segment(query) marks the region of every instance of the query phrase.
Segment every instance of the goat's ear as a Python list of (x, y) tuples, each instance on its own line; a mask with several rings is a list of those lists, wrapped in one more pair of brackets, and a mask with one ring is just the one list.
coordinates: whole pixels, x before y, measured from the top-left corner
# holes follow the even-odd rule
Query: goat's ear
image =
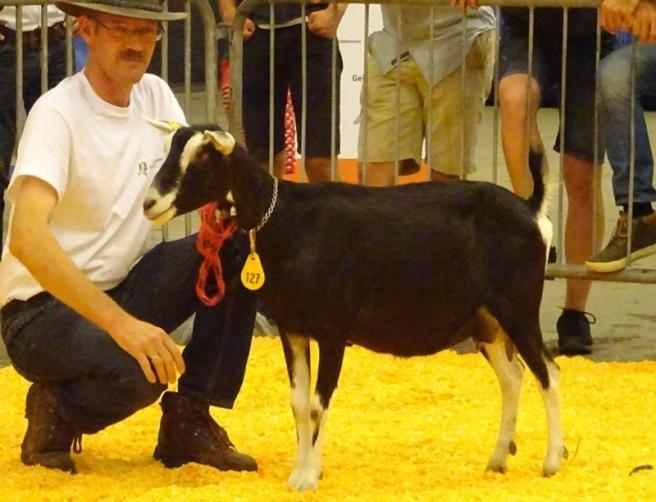
[(205, 139), (209, 140), (217, 151), (226, 156), (231, 154), (234, 148), (235, 144), (235, 140), (233, 136), (228, 133), (224, 131), (215, 131), (205, 130), (204, 135)]
[(150, 118), (144, 117), (146, 121), (150, 124), (166, 133), (170, 133), (182, 127), (182, 124), (176, 121), (163, 121)]

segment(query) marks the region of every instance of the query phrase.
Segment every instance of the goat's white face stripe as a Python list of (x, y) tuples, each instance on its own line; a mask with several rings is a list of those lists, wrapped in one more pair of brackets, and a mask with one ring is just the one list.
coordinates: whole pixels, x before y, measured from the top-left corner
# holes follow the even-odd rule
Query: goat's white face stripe
[(146, 216), (152, 224), (159, 225), (163, 225), (173, 218), (177, 214), (177, 209), (172, 204), (177, 197), (178, 189), (177, 187), (163, 197), (156, 188), (150, 187), (147, 192), (146, 196), (146, 200), (154, 200), (157, 202), (145, 212)]
[(202, 132), (196, 132), (187, 142), (185, 145), (179, 160), (180, 172), (180, 177), (182, 177), (191, 162), (195, 157), (198, 150), (207, 141)]

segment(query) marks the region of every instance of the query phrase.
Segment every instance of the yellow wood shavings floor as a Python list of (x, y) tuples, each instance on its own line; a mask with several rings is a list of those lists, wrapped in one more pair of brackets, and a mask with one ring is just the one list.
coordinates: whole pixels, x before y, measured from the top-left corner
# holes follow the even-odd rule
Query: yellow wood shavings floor
[(532, 375), (527, 371), (521, 397), (516, 456), (509, 459), (509, 471), (505, 476), (483, 472), (497, 435), (501, 399), (493, 372), (480, 355), (458, 355), (450, 351), (431, 357), (405, 360), (374, 354), (359, 348), (349, 348), (328, 420), (324, 457), (324, 476), (317, 494), (298, 495), (286, 485), (295, 450), (295, 435), (282, 352), (278, 340), (257, 338), (254, 342), (245, 383), (234, 411), (214, 410), (238, 448), (255, 456), (261, 468), (258, 474), (223, 473), (193, 463), (172, 471), (165, 468), (151, 457), (158, 429), (159, 408), (155, 405), (96, 435), (84, 437), (82, 454), (75, 457), (80, 473), (75, 476), (21, 465), (18, 452), (26, 424), (23, 413), (26, 383), (10, 368), (0, 370), (0, 386), (3, 395), (0, 422), (0, 500), (297, 500), (301, 499), (378, 500), (498, 499), (511, 500), (593, 498), (597, 500), (646, 499), (656, 496), (656, 470), (643, 470), (629, 477), (630, 471), (640, 464), (656, 464), (656, 436), (653, 417), (656, 410), (656, 362), (628, 363), (594, 363), (582, 358), (557, 359), (562, 368), (563, 424), (570, 455), (559, 474), (549, 479), (540, 478), (541, 466), (546, 446), (546, 422), (542, 402)]

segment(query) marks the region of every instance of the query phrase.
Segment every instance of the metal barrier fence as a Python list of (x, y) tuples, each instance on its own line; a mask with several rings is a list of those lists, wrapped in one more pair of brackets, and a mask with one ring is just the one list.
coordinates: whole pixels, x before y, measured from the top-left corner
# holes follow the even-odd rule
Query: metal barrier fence
[[(564, 222), (563, 165), (565, 152), (561, 147), (560, 156), (560, 165), (557, 176), (559, 218), (555, 227), (555, 241), (558, 247), (557, 262), (548, 265), (547, 278), (585, 279), (622, 282), (656, 283), (656, 270), (635, 268), (630, 264), (631, 244), (630, 224), (628, 239), (628, 266), (620, 272), (608, 273), (591, 272), (583, 266), (563, 263)], [(230, 54), (233, 97), (230, 119), (230, 130), (243, 141), (242, 123), (243, 85), (242, 75), (243, 49), (243, 26), (252, 10), (262, 4), (269, 4), (271, 20), (275, 15), (273, 6), (287, 1), (245, 0), (239, 5), (231, 30), (232, 41)], [(568, 16), (570, 7), (597, 8), (602, 0), (483, 0), (479, 5), (514, 7), (529, 7), (529, 40), (528, 59), (529, 75), (532, 75), (532, 62), (535, 7), (563, 7), (561, 79), (561, 88), (566, 89), (565, 83), (567, 78)], [(498, 87), (499, 36), (495, 46), (493, 149), (491, 181), (496, 183), (498, 179), (498, 147), (499, 125)], [(369, 23), (371, 3), (365, 0), (344, 0), (339, 3), (364, 5), (364, 69), (362, 97), (363, 108), (366, 108), (368, 87), (367, 58), (369, 51)], [(333, 117), (331, 135), (333, 146), (337, 134), (334, 117), (337, 88), (336, 69), (337, 40), (333, 44), (332, 89)], [(429, 7), (448, 5), (448, 0), (412, 0), (404, 2), (397, 0), (378, 0), (376, 4), (413, 4)], [(594, 166), (602, 165), (597, 142), (599, 97), (595, 91), (594, 152)], [(307, 94), (305, 84), (301, 95), (302, 115), (300, 119), (301, 138), (306, 138), (307, 117), (306, 110)], [(632, 146), (631, 158), (629, 196), (629, 222), (632, 218), (631, 209), (633, 202), (633, 182), (635, 167), (635, 152)], [(302, 67), (302, 81), (307, 82), (306, 66), (307, 60), (306, 36), (303, 30)], [(461, 111), (468, 105), (464, 101), (465, 47), (463, 43), (461, 70), (462, 96)], [(367, 163), (367, 135), (364, 134), (364, 154), (361, 160), (361, 180), (366, 179)], [(597, 18), (596, 39), (596, 67), (599, 65), (601, 50), (601, 28)], [(395, 181), (398, 181), (399, 163), (398, 151), (399, 123), (397, 112)], [(560, 113), (560, 142), (564, 145), (565, 123), (565, 113)], [(273, 59), (276, 34), (274, 29), (269, 31), (271, 51), (269, 56)], [(336, 179), (336, 158), (334, 147), (331, 159), (331, 178)], [(269, 170), (273, 171), (273, 139), (269, 140)], [(299, 146), (301, 169), (305, 167), (305, 143)], [(396, 104), (399, 104), (399, 64), (396, 68)], [(273, 115), (271, 93), (269, 101), (269, 130), (272, 130)], [(559, 109), (565, 111), (566, 90), (560, 95)], [(309, 3), (301, 2), (302, 19), (306, 19)], [(432, 154), (431, 149), (427, 148), (426, 156), (428, 165), (431, 166)], [(603, 201), (595, 198), (593, 214)], [(530, 94), (527, 86), (526, 107), (530, 109)], [(363, 127), (366, 131), (367, 113), (362, 113)], [(397, 44), (396, 58), (401, 58), (401, 47)], [(273, 71), (270, 71), (270, 88), (273, 88)], [(635, 132), (632, 128), (630, 143), (634, 144)], [(434, 20), (435, 12), (432, 7), (430, 19)], [(499, 33), (499, 18), (497, 9), (497, 33)], [(599, 183), (598, 176), (593, 176), (593, 183)], [(463, 42), (466, 26), (466, 20), (463, 24)], [(460, 151), (464, 155), (463, 136)], [(436, 35), (431, 27), (430, 39)], [(432, 112), (428, 112), (429, 129)], [(593, 236), (598, 232), (593, 223)], [(632, 105), (631, 116), (632, 124), (634, 111)], [(595, 185), (594, 193), (600, 192)], [(270, 69), (275, 65), (270, 60)], [(433, 103), (429, 97), (429, 107)], [(467, 176), (461, 172), (462, 179)], [(527, 121), (527, 132), (530, 126)]]
[[(205, 50), (205, 109), (207, 122), (224, 122), (223, 109), (217, 97), (217, 38), (221, 31), (207, 0), (184, 0), (186, 11), (200, 16), (203, 25)], [(560, 217), (556, 225), (556, 240), (559, 250), (557, 263), (548, 265), (547, 276), (552, 277), (647, 283), (656, 283), (656, 270), (640, 269), (630, 265), (624, 271), (608, 274), (592, 273), (583, 267), (563, 263), (563, 211), (562, 168), (564, 152), (561, 151), (558, 175), (558, 205)], [(229, 119), (229, 129), (243, 141), (242, 118), (243, 27), (248, 15), (256, 6), (267, 3), (273, 18), (273, 4), (286, 2), (255, 0), (245, 0), (237, 7), (237, 14), (231, 27), (230, 65), (231, 69), (232, 101)], [(532, 66), (531, 55), (534, 9), (540, 7), (564, 7), (563, 26), (568, 26), (568, 8), (579, 7), (596, 8), (601, 0), (486, 0), (480, 4), (496, 6), (529, 6), (529, 74)], [(16, 25), (17, 38), (16, 93), (17, 110), (21, 109), (23, 91), (22, 44), (22, 27), (21, 10), (23, 6), (34, 5), (45, 6), (53, 2), (49, 0), (0, 0), (0, 6), (17, 6)], [(331, 145), (330, 168), (331, 179), (336, 179), (338, 170), (336, 147), (338, 130), (336, 106), (339, 82), (336, 77), (338, 43), (334, 37), (332, 45)], [(190, 47), (191, 23), (187, 18), (184, 31), (184, 86), (183, 109), (189, 116), (191, 97), (191, 51)], [(345, 0), (339, 3), (364, 4), (363, 46), (364, 72), (362, 84), (365, 104), (368, 86), (368, 77), (366, 60), (369, 49), (370, 2), (365, 1)], [(306, 112), (307, 90), (307, 41), (305, 30), (302, 30), (302, 69), (303, 92), (301, 97), (303, 113), (299, 120), (301, 137), (306, 138), (307, 120)], [(495, 91), (494, 102), (492, 170), (489, 181), (498, 182), (498, 154), (499, 118), (498, 99)], [(41, 92), (47, 90), (48, 48), (47, 37), (41, 39)], [(169, 39), (166, 30), (161, 45), (161, 76), (167, 80), (168, 68)], [(72, 74), (72, 22), (67, 18), (67, 72)], [(561, 84), (564, 89), (566, 79), (567, 29), (563, 29), (563, 51)], [(430, 6), (446, 5), (448, 0), (413, 0), (403, 3)], [(304, 140), (299, 148), (301, 169), (305, 171), (306, 147)], [(598, 23), (596, 37), (597, 42), (596, 53), (597, 65), (600, 58), (600, 39), (601, 29)], [(366, 180), (367, 148), (365, 134), (362, 178)], [(635, 152), (631, 154), (630, 180), (635, 176)], [(269, 139), (269, 165), (273, 168), (273, 139)], [(465, 67), (464, 62), (465, 52), (463, 43), (461, 74), (464, 87)], [(565, 130), (564, 114), (561, 114), (560, 123), (561, 144)], [(494, 89), (498, 91), (498, 65), (494, 66)], [(275, 47), (276, 31), (270, 30), (270, 46)], [(399, 0), (379, 0), (377, 4), (398, 4)], [(270, 98), (269, 123), (271, 131), (273, 100)], [(301, 4), (303, 20), (310, 2)], [(20, 129), (24, 118), (18, 111), (16, 119)], [(46, 25), (46, 11), (41, 9), (41, 24)], [(498, 64), (499, 46), (498, 37), (495, 47), (495, 59)], [(560, 97), (560, 108), (565, 110), (565, 93)], [(185, 233), (190, 233), (191, 224), (188, 218), (185, 223)], [(629, 208), (633, 199), (632, 184), (629, 188)], [(428, 147), (427, 160), (430, 166), (433, 154)], [(398, 181), (398, 140), (395, 176)], [(399, 103), (398, 78), (397, 73), (396, 103)], [(396, 57), (401, 58), (401, 49), (397, 44)], [(363, 113), (363, 122), (366, 130), (367, 113)], [(598, 101), (596, 97), (595, 117), (598, 117)], [(464, 92), (460, 110), (465, 110)], [(269, 67), (273, 69), (274, 61), (270, 56)], [(527, 107), (531, 104), (527, 88)], [(463, 136), (460, 151), (464, 155)], [(463, 23), (463, 41), (464, 37), (466, 23)], [(397, 124), (397, 140), (400, 135)], [(631, 143), (636, 133), (632, 132)], [(598, 153), (598, 144), (593, 146)], [(430, 17), (434, 19), (434, 8)], [(431, 28), (431, 38), (435, 35)], [(497, 34), (499, 29), (497, 15)]]

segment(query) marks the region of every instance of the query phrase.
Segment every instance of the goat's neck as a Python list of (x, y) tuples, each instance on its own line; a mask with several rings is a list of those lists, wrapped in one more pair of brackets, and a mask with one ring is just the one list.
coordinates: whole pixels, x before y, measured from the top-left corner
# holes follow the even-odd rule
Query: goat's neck
[(239, 226), (246, 231), (255, 227), (260, 223), (271, 204), (273, 193), (273, 178), (262, 170), (258, 163), (240, 147), (231, 157), (232, 161), (230, 165), (230, 188), (232, 192), (237, 215), (236, 218)]

